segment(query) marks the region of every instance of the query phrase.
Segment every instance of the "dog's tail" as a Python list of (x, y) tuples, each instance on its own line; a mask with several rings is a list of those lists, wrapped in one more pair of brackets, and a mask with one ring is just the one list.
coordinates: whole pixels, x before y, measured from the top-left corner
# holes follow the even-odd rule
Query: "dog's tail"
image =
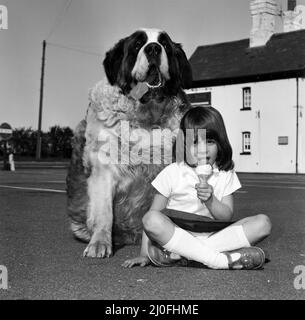
[(91, 237), (86, 225), (82, 223), (74, 221), (72, 221), (71, 224), (71, 229), (75, 238), (81, 241), (85, 242), (89, 242)]

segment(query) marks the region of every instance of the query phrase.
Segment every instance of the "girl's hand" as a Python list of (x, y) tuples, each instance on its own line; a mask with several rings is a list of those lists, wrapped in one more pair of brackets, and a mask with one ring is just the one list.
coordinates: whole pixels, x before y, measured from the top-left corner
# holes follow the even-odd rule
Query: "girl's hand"
[(143, 267), (151, 263), (148, 257), (144, 256), (140, 256), (135, 258), (126, 260), (122, 265), (122, 266), (126, 268), (130, 268), (134, 266), (139, 265), (141, 267)]
[(213, 188), (212, 186), (208, 184), (204, 185), (197, 184), (196, 183), (195, 188), (197, 191), (197, 196), (202, 202), (206, 202), (211, 199), (211, 198), (213, 194)]

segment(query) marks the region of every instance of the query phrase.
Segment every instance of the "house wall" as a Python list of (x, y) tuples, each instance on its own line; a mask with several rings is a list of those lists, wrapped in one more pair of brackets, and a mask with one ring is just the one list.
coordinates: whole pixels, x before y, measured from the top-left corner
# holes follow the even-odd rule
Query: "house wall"
[(299, 173), (305, 173), (305, 79), (301, 78), (299, 81), (299, 161), (298, 165)]
[[(211, 102), (212, 106), (219, 110), (223, 116), (226, 126), (228, 134), (233, 150), (233, 156), (237, 171), (244, 172), (261, 172), (296, 173), (296, 106), (297, 100), (296, 79), (290, 79), (286, 80), (279, 80), (223, 86), (219, 86), (210, 88), (198, 88), (187, 92), (211, 91)], [(299, 103), (300, 107), (299, 122), (299, 173), (305, 173), (305, 109), (301, 109), (305, 104), (305, 81), (300, 78), (299, 85)], [(251, 154), (248, 155), (242, 154), (242, 134), (245, 130), (251, 132)], [(247, 110), (241, 111), (243, 104), (243, 87), (251, 87), (251, 110)], [(279, 137), (288, 137), (288, 145), (279, 145)]]

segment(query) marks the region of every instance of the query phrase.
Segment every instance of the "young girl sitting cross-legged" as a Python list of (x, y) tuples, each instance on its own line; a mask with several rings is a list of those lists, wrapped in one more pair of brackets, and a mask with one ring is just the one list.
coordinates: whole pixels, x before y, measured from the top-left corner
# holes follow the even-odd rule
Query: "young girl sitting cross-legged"
[[(150, 209), (143, 217), (143, 232), (140, 256), (132, 259), (127, 260), (123, 263), (123, 267), (131, 267), (137, 265), (144, 266), (150, 263), (159, 266), (172, 266), (185, 259), (196, 261), (212, 269), (256, 269), (261, 268), (265, 261), (264, 251), (254, 245), (269, 235), (271, 231), (271, 222), (267, 216), (261, 214), (242, 219), (217, 232), (195, 232), (187, 231), (177, 226), (171, 219), (161, 212), (163, 209), (180, 211), (208, 217), (214, 220), (231, 221), (233, 216), (233, 193), (242, 186), (233, 168), (232, 151), (221, 114), (215, 109), (211, 107), (197, 107), (188, 111), (182, 119), (180, 126), (180, 139), (182, 136), (183, 155), (159, 173), (152, 184), (157, 191)], [(198, 174), (198, 169), (202, 163), (211, 166), (213, 170), (205, 183), (201, 183)], [(193, 130), (193, 143), (188, 143), (187, 134)], [(179, 133), (176, 145), (179, 144)]]

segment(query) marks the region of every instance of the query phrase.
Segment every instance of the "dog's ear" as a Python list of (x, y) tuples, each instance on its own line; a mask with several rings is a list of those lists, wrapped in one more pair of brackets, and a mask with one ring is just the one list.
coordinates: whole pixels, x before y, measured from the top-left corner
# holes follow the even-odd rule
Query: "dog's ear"
[(122, 62), (124, 55), (124, 47), (126, 39), (121, 39), (113, 48), (106, 53), (106, 56), (103, 62), (104, 67), (106, 75), (110, 84), (113, 85), (117, 83), (118, 76), (120, 71)]
[(182, 45), (178, 43), (174, 43), (175, 49), (175, 54), (178, 62), (179, 68), (179, 75), (182, 87), (182, 88), (187, 89), (191, 87), (192, 83), (192, 71), (191, 66), (182, 47)]

